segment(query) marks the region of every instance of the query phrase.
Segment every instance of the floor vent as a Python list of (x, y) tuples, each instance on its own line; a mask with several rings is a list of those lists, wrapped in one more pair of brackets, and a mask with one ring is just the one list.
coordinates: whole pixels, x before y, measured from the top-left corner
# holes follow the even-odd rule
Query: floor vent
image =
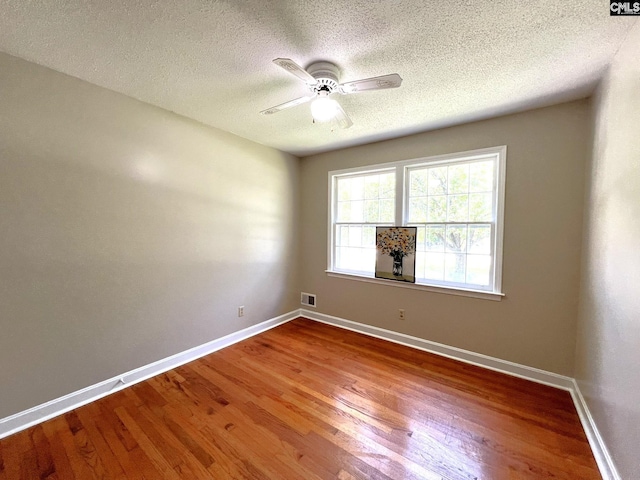
[(316, 295), (303, 292), (301, 292), (301, 304), (307, 306), (316, 307)]

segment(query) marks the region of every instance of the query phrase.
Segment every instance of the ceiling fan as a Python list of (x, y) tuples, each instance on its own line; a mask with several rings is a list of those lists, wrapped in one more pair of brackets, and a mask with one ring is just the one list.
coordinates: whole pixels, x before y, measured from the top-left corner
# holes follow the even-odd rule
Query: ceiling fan
[(403, 79), (396, 73), (338, 84), (338, 78), (339, 70), (333, 63), (323, 61), (313, 63), (305, 70), (291, 59), (285, 58), (278, 58), (273, 60), (274, 63), (305, 82), (312, 94), (283, 103), (260, 112), (261, 114), (268, 115), (311, 101), (311, 111), (314, 121), (325, 122), (335, 120), (341, 128), (348, 128), (354, 125), (352, 121), (337, 101), (329, 97), (334, 93), (349, 94), (365, 91), (386, 89), (399, 87)]

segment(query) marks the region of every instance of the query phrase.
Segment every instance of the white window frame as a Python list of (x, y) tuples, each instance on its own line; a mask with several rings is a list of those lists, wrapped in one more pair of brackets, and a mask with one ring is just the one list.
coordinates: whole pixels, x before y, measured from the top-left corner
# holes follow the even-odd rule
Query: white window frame
[[(505, 187), (506, 175), (506, 146), (498, 146), (470, 151), (352, 168), (328, 172), (328, 194), (329, 202), (328, 225), (327, 264), (326, 273), (330, 276), (406, 288), (422, 290), (494, 300), (500, 300), (505, 295), (502, 291), (502, 277)], [(337, 203), (335, 197), (337, 178), (346, 176), (378, 172), (384, 170), (395, 169), (396, 182), (395, 205), (395, 226), (408, 225), (408, 190), (409, 170), (422, 166), (429, 166), (479, 160), (487, 157), (496, 157), (496, 170), (494, 188), (494, 200), (496, 204), (494, 224), (495, 230), (492, 247), (493, 259), (493, 290), (472, 289), (467, 286), (447, 285), (436, 282), (411, 284), (376, 278), (372, 275), (355, 272), (341, 271), (334, 269), (335, 247), (335, 219), (337, 215)]]

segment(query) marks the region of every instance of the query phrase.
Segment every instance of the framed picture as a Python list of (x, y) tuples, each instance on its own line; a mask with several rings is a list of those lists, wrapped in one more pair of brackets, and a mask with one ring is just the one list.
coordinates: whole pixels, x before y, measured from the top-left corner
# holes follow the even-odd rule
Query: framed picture
[(376, 227), (376, 258), (375, 277), (392, 280), (415, 283), (415, 258), (417, 227)]

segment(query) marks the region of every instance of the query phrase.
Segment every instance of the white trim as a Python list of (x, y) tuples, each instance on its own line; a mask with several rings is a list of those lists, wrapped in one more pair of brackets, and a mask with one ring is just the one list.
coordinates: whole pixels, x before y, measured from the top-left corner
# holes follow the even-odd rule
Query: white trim
[(335, 326), (474, 365), (528, 380), (569, 391), (602, 476), (604, 480), (621, 480), (608, 450), (599, 432), (583, 396), (575, 379), (527, 366), (400, 333), (304, 309), (298, 309), (177, 354), (117, 376), (13, 415), (0, 419), (0, 439), (13, 434), (157, 375), (273, 328), (301, 316), (311, 320)]
[[(481, 292), (494, 295), (483, 296), (454, 292), (476, 292), (471, 284), (469, 289), (466, 284), (460, 285), (447, 282), (431, 282), (427, 285), (420, 283), (418, 289), (427, 290), (443, 293), (445, 289), (455, 290), (451, 294), (500, 300), (502, 296), (502, 278), (505, 194), (506, 188), (506, 161), (507, 145), (503, 145), (468, 151), (382, 163), (329, 171), (328, 176), (327, 254), (327, 273), (340, 275), (348, 273), (334, 270), (335, 260), (335, 230), (337, 213), (336, 184), (338, 178), (362, 175), (394, 170), (396, 179), (395, 194), (395, 210), (394, 226), (408, 225), (408, 193), (409, 171), (418, 168), (434, 165), (471, 162), (492, 157), (495, 161), (493, 201), (494, 205), (492, 224), (492, 245), (491, 288)], [(357, 272), (349, 271), (348, 274), (363, 278)], [(360, 225), (368, 222), (352, 222)], [(384, 281), (384, 285), (392, 285)], [(372, 223), (371, 225), (383, 225)], [(441, 222), (447, 224), (451, 222)], [(460, 222), (465, 224), (470, 222)]]
[(409, 335), (320, 313), (302, 309), (301, 316), (313, 320), (385, 340), (449, 358), (502, 373), (569, 391), (575, 386), (572, 378), (539, 369), (462, 349), (427, 340)]
[(418, 157), (410, 159), (354, 167), (329, 171), (329, 178), (335, 175), (343, 176), (341, 175), (357, 174), (361, 172), (378, 171), (393, 168), (399, 166), (403, 167), (409, 165), (418, 164), (422, 161), (424, 164), (431, 163), (446, 162), (450, 160), (458, 160), (465, 161), (501, 152), (503, 148), (506, 154), (506, 145), (497, 146), (439, 155), (424, 157)]
[(187, 363), (297, 318), (300, 314), (300, 310), (295, 310), (219, 338), (201, 345), (103, 381), (10, 416), (0, 419), (0, 439), (57, 416), (142, 381)]
[(396, 332), (316, 312), (301, 309), (300, 316), (315, 321), (331, 325), (424, 351), (527, 380), (568, 391), (571, 396), (582, 425), (602, 476), (604, 480), (621, 480), (604, 441), (599, 433), (598, 429), (575, 379), (539, 369), (454, 347)]
[(493, 267), (495, 269), (493, 273), (494, 279), (493, 291), (502, 292), (503, 255), (504, 256), (503, 246), (504, 234), (504, 217), (506, 186), (506, 181), (507, 145), (499, 147), (498, 158), (496, 165), (498, 171), (496, 199), (498, 208), (496, 214), (496, 226), (494, 250), (495, 260)]
[(328, 172), (328, 207), (329, 209), (327, 217), (328, 226), (327, 229), (328, 236), (327, 245), (327, 269), (331, 269), (334, 263), (334, 231), (333, 220), (335, 217), (335, 205), (334, 194), (336, 178), (332, 176), (332, 172)]
[(396, 179), (395, 197), (394, 226), (399, 226), (406, 225), (405, 220), (407, 218), (408, 208), (406, 194), (407, 189), (406, 186), (407, 181), (406, 166), (397, 165), (395, 169), (395, 181)]
[(446, 286), (441, 287), (417, 283), (411, 283), (388, 280), (352, 273), (348, 273), (326, 270), (327, 276), (341, 278), (369, 283), (379, 284), (396, 287), (427, 291), (438, 293), (476, 298), (497, 301), (501, 301), (505, 294), (495, 292), (465, 289)]
[(575, 379), (573, 379), (573, 387), (571, 393), (577, 412), (581, 422), (602, 476), (604, 480), (621, 480), (609, 451), (597, 427), (592, 415)]

